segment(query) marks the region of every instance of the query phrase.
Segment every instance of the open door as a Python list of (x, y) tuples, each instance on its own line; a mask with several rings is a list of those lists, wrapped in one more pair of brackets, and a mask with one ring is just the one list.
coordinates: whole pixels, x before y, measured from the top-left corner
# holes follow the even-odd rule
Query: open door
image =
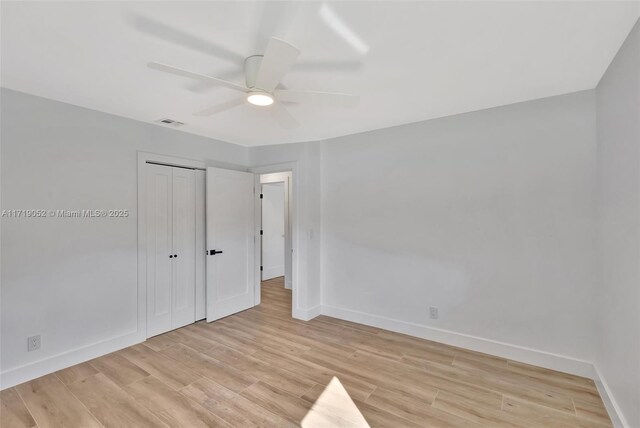
[(250, 173), (207, 167), (206, 192), (207, 269), (207, 321), (210, 322), (230, 315), (254, 306), (254, 176)]

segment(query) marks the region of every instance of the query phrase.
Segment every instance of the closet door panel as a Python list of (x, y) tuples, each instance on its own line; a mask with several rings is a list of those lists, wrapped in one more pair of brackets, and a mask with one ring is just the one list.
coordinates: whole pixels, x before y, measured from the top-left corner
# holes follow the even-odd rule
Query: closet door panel
[(164, 166), (147, 164), (147, 300), (147, 336), (151, 337), (171, 329), (172, 295), (172, 265), (173, 259), (168, 257), (172, 254), (172, 168)]
[(173, 263), (172, 328), (177, 328), (195, 322), (195, 286), (196, 282), (195, 271), (196, 267), (195, 260), (196, 219), (195, 204), (195, 170), (180, 168), (173, 168), (173, 207), (172, 211), (173, 227), (173, 252), (174, 256)]

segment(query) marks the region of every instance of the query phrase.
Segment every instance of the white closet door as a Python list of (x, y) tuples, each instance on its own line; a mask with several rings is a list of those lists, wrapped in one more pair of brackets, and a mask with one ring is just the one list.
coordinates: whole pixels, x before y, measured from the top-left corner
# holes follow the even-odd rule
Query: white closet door
[(208, 254), (206, 267), (207, 283), (206, 293), (207, 303), (207, 321), (213, 321), (254, 306), (254, 188), (254, 176), (249, 173), (208, 167), (207, 172), (206, 195), (206, 221)]
[(150, 337), (161, 333), (170, 330), (172, 325), (172, 270), (173, 258), (168, 257), (173, 254), (172, 233), (172, 167), (147, 164), (147, 199), (146, 203), (147, 217), (147, 336)]
[(173, 168), (172, 218), (173, 232), (173, 251), (172, 322), (171, 327), (174, 329), (195, 322), (195, 230), (196, 221), (195, 206), (195, 170), (180, 168)]

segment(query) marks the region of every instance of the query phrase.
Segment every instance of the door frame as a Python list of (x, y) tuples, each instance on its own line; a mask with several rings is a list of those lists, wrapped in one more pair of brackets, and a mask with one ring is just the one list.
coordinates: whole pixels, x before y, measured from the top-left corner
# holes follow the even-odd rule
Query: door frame
[(250, 172), (254, 173), (255, 193), (255, 211), (256, 240), (254, 261), (255, 267), (255, 297), (256, 305), (260, 304), (261, 276), (260, 272), (261, 254), (261, 246), (257, 240), (261, 240), (260, 231), (261, 224), (260, 175), (265, 174), (291, 172), (290, 186), (289, 215), (289, 220), (291, 232), (291, 259), (292, 273), (291, 277), (292, 301), (292, 317), (302, 319), (300, 316), (295, 316), (302, 312), (299, 300), (300, 295), (299, 291), (299, 259), (298, 255), (299, 249), (299, 203), (297, 178), (298, 176), (298, 166), (296, 161), (250, 168)]
[(169, 166), (182, 167), (198, 169), (206, 169), (205, 162), (188, 159), (173, 156), (137, 151), (137, 158), (137, 256), (137, 336), (140, 342), (147, 340), (147, 274), (146, 270), (147, 256), (147, 245), (146, 241), (147, 217), (146, 203), (147, 197), (146, 174), (146, 165), (148, 162), (157, 163)]
[[(284, 183), (285, 199), (284, 225), (285, 231), (285, 263), (284, 268), (285, 288), (292, 289), (292, 268), (290, 273), (287, 270), (287, 265), (292, 263), (291, 258), (292, 241), (290, 213), (291, 209), (292, 189), (291, 190), (292, 172), (290, 171), (283, 172), (260, 174), (260, 184), (259, 189), (262, 194), (264, 184), (277, 183)], [(260, 219), (260, 229), (263, 230), (262, 219), (262, 208), (261, 206)], [(263, 266), (262, 261), (263, 253), (261, 245), (261, 256), (260, 265)], [(261, 244), (263, 239), (264, 235), (261, 235)], [(289, 262), (287, 263), (286, 257), (289, 257)], [(264, 202), (263, 198), (260, 202)]]

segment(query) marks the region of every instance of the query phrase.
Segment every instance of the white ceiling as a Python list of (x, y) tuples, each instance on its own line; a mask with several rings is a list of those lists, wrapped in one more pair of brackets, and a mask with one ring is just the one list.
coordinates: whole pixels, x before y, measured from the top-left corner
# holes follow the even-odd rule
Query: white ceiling
[[(60, 2), (2, 2), (1, 57), (1, 83), (4, 87), (147, 122), (166, 117), (186, 123), (180, 130), (248, 146), (318, 140), (565, 93), (594, 88), (640, 14), (640, 2), (387, 2), (331, 2), (326, 5), (356, 39), (350, 42), (322, 18), (323, 3), (207, 2)], [(357, 109), (349, 110), (304, 104), (286, 106), (302, 125), (295, 130), (285, 130), (272, 120), (268, 109), (246, 105), (209, 117), (195, 117), (192, 113), (239, 96), (237, 92), (224, 88), (203, 87), (185, 79), (146, 68), (146, 62), (156, 61), (243, 83), (243, 76), (234, 74), (242, 68), (242, 59), (263, 49), (269, 34), (283, 38), (301, 49), (300, 64), (282, 80), (286, 88), (346, 92), (362, 95)]]

